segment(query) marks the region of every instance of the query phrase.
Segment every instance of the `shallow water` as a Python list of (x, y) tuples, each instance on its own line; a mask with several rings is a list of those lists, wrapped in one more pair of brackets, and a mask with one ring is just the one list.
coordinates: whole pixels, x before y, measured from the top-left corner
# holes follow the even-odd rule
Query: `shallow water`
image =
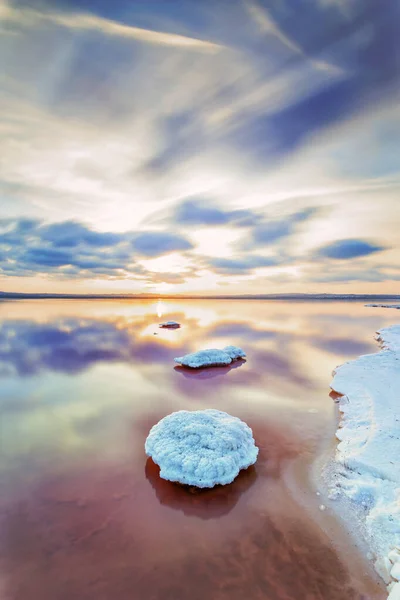
[[(363, 307), (363, 303), (232, 301), (29, 301), (0, 302), (0, 399), (1, 403), (0, 514), (0, 595), (3, 600), (71, 600), (181, 600), (185, 599), (376, 600), (385, 597), (380, 585), (328, 508), (322, 512), (318, 507), (324, 501), (310, 485), (311, 463), (332, 444), (335, 425), (334, 403), (328, 394), (332, 368), (348, 359), (378, 350), (372, 336), (376, 329), (396, 322), (397, 312)], [(143, 445), (149, 429), (157, 420), (176, 409), (220, 408), (245, 420), (253, 429), (260, 453), (257, 465), (242, 473), (232, 485), (194, 494), (159, 478), (158, 467), (144, 456)], [(230, 343), (245, 348), (249, 359), (232, 367), (194, 372), (174, 368), (173, 357), (205, 347), (222, 347)], [(176, 320), (182, 323), (181, 330), (159, 330), (159, 321)]]

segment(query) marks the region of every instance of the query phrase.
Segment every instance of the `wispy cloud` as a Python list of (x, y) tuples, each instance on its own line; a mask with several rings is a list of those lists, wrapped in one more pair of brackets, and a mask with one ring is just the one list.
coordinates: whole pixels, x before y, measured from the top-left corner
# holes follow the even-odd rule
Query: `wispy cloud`
[(31, 27), (52, 24), (78, 31), (98, 31), (106, 35), (142, 41), (152, 44), (179, 47), (213, 53), (222, 50), (221, 45), (204, 40), (132, 26), (109, 19), (103, 18), (94, 14), (78, 12), (80, 13), (55, 12), (51, 10), (40, 11), (29, 8), (19, 9), (4, 0), (0, 8), (0, 17), (7, 23), (11, 23), (17, 27)]
[(334, 74), (343, 74), (344, 72), (343, 68), (323, 61), (308, 57), (302, 48), (280, 29), (280, 28), (269, 13), (266, 7), (262, 6), (255, 0), (246, 0), (246, 5), (250, 14), (255, 20), (263, 34), (274, 36), (276, 38), (287, 48), (297, 55), (306, 60), (310, 60), (311, 65), (317, 69), (324, 70)]

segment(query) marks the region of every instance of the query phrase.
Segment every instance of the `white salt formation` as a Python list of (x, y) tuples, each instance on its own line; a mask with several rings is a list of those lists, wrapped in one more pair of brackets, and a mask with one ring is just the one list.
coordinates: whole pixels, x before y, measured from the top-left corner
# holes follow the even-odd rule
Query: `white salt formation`
[(180, 357), (175, 358), (174, 361), (183, 366), (193, 368), (197, 368), (213, 366), (225, 366), (230, 364), (235, 360), (243, 359), (247, 356), (242, 349), (234, 346), (226, 346), (223, 350), (215, 349), (209, 349), (203, 350)]
[(245, 352), (241, 349), (241, 348), (230, 345), (223, 348), (223, 352), (224, 352), (230, 356), (232, 360), (236, 360), (245, 358), (246, 356)]
[(159, 327), (162, 328), (166, 328), (173, 329), (180, 328), (180, 324), (178, 322), (172, 321), (169, 321), (159, 324)]
[(400, 566), (400, 398), (400, 325), (378, 331), (382, 349), (379, 353), (362, 356), (337, 368), (331, 385), (332, 389), (342, 395), (338, 403), (342, 414), (341, 425), (336, 434), (340, 441), (337, 448), (335, 467), (329, 473), (332, 498), (344, 499), (358, 520), (357, 527), (369, 544), (375, 558), (375, 568), (391, 589), (390, 599), (400, 598)]
[(256, 462), (258, 454), (251, 428), (238, 418), (221, 411), (213, 409), (190, 411), (182, 410), (168, 415), (152, 427), (145, 443), (145, 451), (160, 468), (160, 476), (167, 480), (201, 488), (211, 488), (219, 484), (230, 484), (236, 477), (241, 469), (245, 469)]

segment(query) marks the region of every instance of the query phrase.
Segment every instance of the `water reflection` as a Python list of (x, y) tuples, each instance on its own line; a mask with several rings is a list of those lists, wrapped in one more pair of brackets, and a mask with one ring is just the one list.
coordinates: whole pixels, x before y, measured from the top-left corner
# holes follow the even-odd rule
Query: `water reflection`
[(310, 388), (316, 387), (313, 380), (305, 374), (302, 374), (296, 363), (290, 355), (288, 349), (281, 353), (274, 351), (259, 349), (257, 349), (254, 356), (254, 368), (263, 372), (268, 376), (275, 379), (282, 379), (283, 381), (290, 382), (294, 385)]
[[(380, 597), (370, 582), (370, 596), (355, 588), (345, 565), (340, 561), (329, 540), (301, 510), (285, 489), (282, 477), (286, 465), (311, 444), (299, 435), (272, 424), (252, 424), (262, 457), (254, 467), (242, 472), (233, 485), (193, 494), (159, 478), (157, 467), (149, 460), (143, 469), (144, 457), (142, 453), (139, 460), (81, 463), (49, 475), (42, 474), (8, 490), (7, 497), (0, 498), (0, 518), (5, 600), (71, 598), (105, 600), (145, 600), (170, 598), (176, 600), (217, 598), (221, 600), (251, 598), (266, 600), (362, 600)], [(145, 426), (144, 420), (137, 431), (142, 445)]]
[(33, 493), (16, 497), (8, 509), (6, 519), (2, 510), (3, 563), (5, 571), (3, 591), (5, 600), (24, 600), (31, 597), (46, 600), (77, 598), (84, 600), (115, 598), (119, 600), (179, 600), (213, 598), (220, 600), (242, 600), (246, 598), (266, 600), (364, 600), (375, 597), (373, 587), (368, 595), (354, 589), (349, 574), (327, 539), (309, 520), (303, 518), (293, 501), (280, 487), (258, 488), (265, 498), (262, 507), (241, 502), (257, 484), (253, 470), (242, 484), (249, 486), (236, 503), (233, 496), (231, 506), (225, 504), (222, 496), (220, 506), (210, 503), (208, 507), (214, 514), (212, 519), (194, 518), (205, 514), (205, 507), (198, 508), (195, 504), (185, 504), (186, 512), (182, 510), (182, 498), (178, 498), (179, 510), (174, 510), (174, 500), (169, 497), (164, 505), (156, 504), (147, 490), (154, 492), (150, 485), (132, 479), (128, 471), (94, 470), (45, 480), (33, 489)]
[(372, 341), (369, 343), (349, 338), (325, 338), (327, 339), (315, 340), (312, 342), (316, 347), (336, 355), (348, 356), (361, 355), (375, 352), (377, 349), (376, 345)]
[(229, 322), (225, 322), (215, 326), (210, 332), (211, 335), (215, 337), (232, 337), (250, 340), (274, 338), (278, 335), (276, 331), (263, 330), (255, 328), (245, 323)]
[(185, 515), (194, 516), (203, 519), (215, 519), (227, 514), (233, 509), (242, 494), (246, 492), (250, 486), (254, 483), (257, 477), (257, 473), (255, 467), (249, 467), (248, 469), (241, 471), (236, 479), (231, 485), (225, 486), (217, 486), (211, 489), (206, 489), (200, 490), (178, 485), (162, 479), (159, 475), (160, 468), (149, 458), (146, 462), (145, 471), (146, 477), (154, 489), (157, 497), (161, 504), (177, 510), (181, 510)]
[(191, 379), (203, 380), (207, 379), (211, 379), (222, 375), (226, 375), (230, 371), (238, 368), (245, 364), (247, 360), (241, 359), (237, 360), (226, 366), (212, 367), (208, 367), (196, 369), (191, 369), (187, 367), (181, 366), (175, 366), (174, 371), (181, 374), (186, 378)]
[[(173, 332), (160, 331), (157, 305), (151, 302), (16, 301), (0, 304), (0, 401), (2, 433), (0, 464), (1, 595), (4, 600), (42, 599), (117, 600), (257, 599), (264, 600), (378, 600), (382, 596), (372, 577), (354, 556), (343, 558), (328, 538), (285, 485), (290, 473), (296, 478), (299, 464), (308, 464), (332, 433), (333, 403), (328, 394), (332, 368), (349, 358), (374, 349), (373, 331), (396, 321), (396, 312), (370, 312), (360, 304), (197, 301), (162, 301), (162, 319), (179, 321), (185, 326)], [(173, 410), (217, 407), (244, 419), (252, 428), (261, 453), (255, 467), (241, 473), (233, 485), (194, 495), (159, 478), (157, 467), (145, 459), (143, 444), (150, 427)], [(174, 366), (173, 357), (208, 347), (222, 347), (230, 343), (244, 348), (248, 360), (227, 367), (192, 371)], [(318, 501), (305, 476), (301, 483), (302, 502), (318, 511)]]
[(3, 323), (0, 327), (0, 375), (32, 376), (43, 370), (50, 370), (72, 374), (82, 371), (99, 362), (123, 362), (132, 363), (136, 361), (149, 362), (162, 362), (173, 359), (176, 352), (157, 341), (136, 338), (133, 328), (123, 328), (123, 324), (97, 320), (81, 319), (64, 319), (44, 325), (28, 321), (11, 321)]

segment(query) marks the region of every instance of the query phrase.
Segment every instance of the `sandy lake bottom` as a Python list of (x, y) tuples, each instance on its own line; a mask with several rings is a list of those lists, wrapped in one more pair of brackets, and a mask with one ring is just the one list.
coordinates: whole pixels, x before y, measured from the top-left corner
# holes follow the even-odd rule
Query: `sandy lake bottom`
[[(0, 407), (1, 411), (0, 506), (0, 597), (4, 600), (198, 600), (381, 600), (386, 594), (373, 572), (311, 480), (324, 453), (332, 451), (336, 424), (335, 404), (329, 395), (332, 368), (361, 354), (378, 351), (372, 332), (397, 322), (399, 314), (383, 309), (369, 309), (359, 302), (176, 301), (31, 301), (0, 302)], [(160, 479), (157, 466), (144, 455), (144, 441), (151, 426), (173, 410), (219, 408), (243, 419), (252, 427), (260, 453), (256, 465), (241, 473), (231, 485), (195, 493)], [(228, 367), (191, 372), (174, 367), (173, 357), (205, 347), (221, 348), (228, 344), (240, 345), (247, 353), (248, 361)], [(158, 322), (176, 319), (183, 327), (173, 331), (158, 329)]]

